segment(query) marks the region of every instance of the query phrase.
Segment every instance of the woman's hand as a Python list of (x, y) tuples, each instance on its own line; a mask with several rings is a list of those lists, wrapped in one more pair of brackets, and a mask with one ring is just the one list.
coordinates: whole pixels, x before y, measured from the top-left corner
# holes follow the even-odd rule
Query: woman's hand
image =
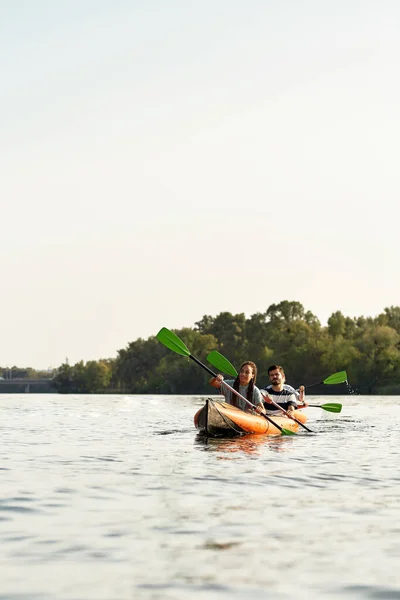
[(223, 375), (222, 374), (218, 374), (218, 375), (210, 379), (209, 382), (213, 387), (220, 388), (224, 379)]

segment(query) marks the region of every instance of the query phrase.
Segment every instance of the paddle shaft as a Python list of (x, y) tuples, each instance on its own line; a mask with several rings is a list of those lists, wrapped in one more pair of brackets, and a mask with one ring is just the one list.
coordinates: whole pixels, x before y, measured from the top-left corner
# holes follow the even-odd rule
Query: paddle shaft
[(315, 386), (322, 385), (324, 384), (324, 381), (322, 381), (317, 383), (316, 383), (305, 386), (305, 389), (308, 389)]
[[(277, 403), (272, 399), (271, 395), (268, 394), (269, 401), (278, 409), (282, 411), (287, 417), (292, 419), (297, 423), (300, 425), (309, 432), (312, 433), (314, 432), (310, 429), (303, 423), (284, 409)], [(265, 396), (261, 390), (261, 393), (265, 399)]]

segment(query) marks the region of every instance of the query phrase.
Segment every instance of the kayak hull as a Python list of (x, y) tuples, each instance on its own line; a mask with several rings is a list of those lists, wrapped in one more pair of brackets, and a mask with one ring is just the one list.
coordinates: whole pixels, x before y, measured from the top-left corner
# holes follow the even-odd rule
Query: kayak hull
[[(281, 435), (281, 431), (261, 415), (255, 414), (251, 412), (245, 412), (236, 407), (224, 402), (218, 402), (209, 398), (206, 403), (194, 416), (194, 421), (195, 427), (202, 433), (214, 437), (232, 437), (250, 433), (255, 434), (264, 434), (274, 436)], [(271, 419), (281, 427), (294, 432), (298, 431), (299, 425), (293, 420), (284, 416), (271, 415)], [(299, 412), (306, 419), (305, 415), (296, 410), (296, 419)]]

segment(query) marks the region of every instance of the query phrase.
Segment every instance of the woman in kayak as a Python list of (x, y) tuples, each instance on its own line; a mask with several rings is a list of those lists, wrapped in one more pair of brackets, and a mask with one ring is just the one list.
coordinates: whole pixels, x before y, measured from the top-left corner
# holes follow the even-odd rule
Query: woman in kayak
[[(255, 410), (260, 413), (265, 411), (260, 391), (255, 385), (257, 374), (257, 368), (255, 363), (251, 361), (245, 361), (241, 366), (238, 374), (235, 380), (227, 380), (224, 382), (237, 391), (249, 401), (253, 405)], [(226, 402), (247, 412), (251, 407), (244, 400), (232, 392), (223, 384), (224, 378), (221, 373), (210, 379), (209, 382), (213, 387), (218, 388), (225, 397)]]
[(271, 383), (261, 390), (264, 402), (264, 406), (268, 412), (276, 411), (276, 407), (268, 400), (268, 396), (271, 396), (275, 403), (279, 404), (281, 408), (289, 413), (293, 413), (298, 408), (297, 401), (302, 402), (302, 408), (305, 404), (304, 397), (304, 386), (300, 386), (299, 391), (296, 390), (291, 386), (285, 383), (286, 380), (284, 371), (282, 366), (278, 365), (271, 365), (268, 370), (268, 375)]

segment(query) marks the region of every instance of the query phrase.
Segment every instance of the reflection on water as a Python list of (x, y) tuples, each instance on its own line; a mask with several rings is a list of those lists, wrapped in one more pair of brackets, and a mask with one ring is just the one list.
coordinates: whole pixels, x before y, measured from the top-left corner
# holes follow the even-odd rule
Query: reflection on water
[(344, 404), (340, 415), (308, 408), (309, 423), (316, 435), (302, 431), (297, 436), (275, 437), (251, 435), (226, 440), (199, 436), (193, 426), (193, 417), (203, 399), (180, 396), (28, 396), (0, 397), (1, 460), (0, 537), (1, 578), (0, 599), (115, 600), (213, 599), (354, 598), (399, 598), (400, 528), (397, 523), (400, 500), (398, 398), (328, 397)]
[[(290, 447), (292, 436), (285, 437), (279, 436), (274, 436), (251, 434), (241, 436), (234, 438), (221, 438), (209, 437), (198, 433), (195, 439), (195, 443), (200, 446), (204, 446), (204, 450), (219, 452), (223, 454), (242, 452), (246, 454), (255, 454), (260, 455), (261, 447), (267, 446), (269, 450), (276, 452), (286, 452)], [(218, 458), (224, 458), (222, 455)]]

